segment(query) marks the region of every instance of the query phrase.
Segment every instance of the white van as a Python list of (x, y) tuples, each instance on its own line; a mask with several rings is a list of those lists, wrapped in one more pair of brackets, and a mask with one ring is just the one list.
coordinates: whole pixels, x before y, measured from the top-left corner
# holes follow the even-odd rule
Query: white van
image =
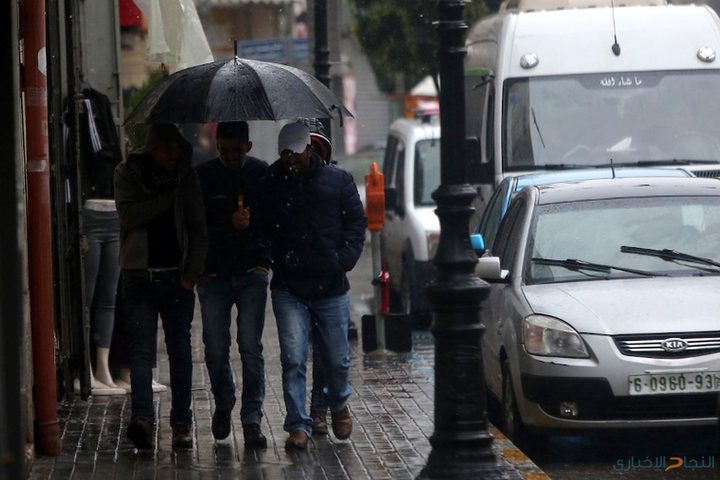
[(698, 176), (720, 177), (720, 64), (720, 19), (709, 6), (665, 5), (663, 1), (616, 0), (612, 9), (610, 0), (517, 0), (504, 3), (500, 13), (479, 21), (468, 34), (466, 64), (466, 116), (468, 136), (478, 138), (481, 152), (472, 159), (485, 200), (493, 184), (498, 184), (504, 176), (536, 171), (601, 166), (681, 166)]
[(419, 119), (396, 119), (390, 127), (383, 164), (383, 171), (385, 183), (386, 215), (384, 228), (381, 233), (381, 254), (383, 263), (390, 276), (391, 300), (391, 311), (410, 315), (412, 325), (416, 328), (427, 328), (430, 323), (430, 305), (423, 291), (434, 276), (435, 270), (431, 262), (439, 240), (440, 223), (435, 211), (436, 205), (431, 195), (440, 184), (440, 127), (437, 115), (427, 115)]

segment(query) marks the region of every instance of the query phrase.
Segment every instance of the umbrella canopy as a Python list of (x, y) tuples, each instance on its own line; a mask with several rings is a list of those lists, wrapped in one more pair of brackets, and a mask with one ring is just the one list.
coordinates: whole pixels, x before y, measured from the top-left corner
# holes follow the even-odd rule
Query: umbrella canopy
[(236, 57), (231, 60), (213, 62), (181, 70), (169, 76), (147, 93), (126, 120), (126, 124), (141, 123), (202, 123), (246, 120), (276, 120), (303, 117), (328, 118), (335, 114), (353, 116), (335, 95), (319, 81), (304, 71), (281, 64), (243, 59)]

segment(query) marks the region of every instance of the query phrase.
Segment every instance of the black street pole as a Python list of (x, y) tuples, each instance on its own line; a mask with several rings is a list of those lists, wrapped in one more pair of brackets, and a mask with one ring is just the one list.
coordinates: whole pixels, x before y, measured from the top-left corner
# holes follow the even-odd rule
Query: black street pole
[(483, 371), (481, 344), (484, 328), (479, 319), (480, 306), (489, 294), (489, 286), (473, 272), (478, 259), (471, 247), (469, 236), (469, 219), (474, 210), (471, 203), (477, 193), (466, 181), (466, 142), (464, 106), (464, 39), (467, 26), (463, 20), (464, 1), (460, 0), (440, 0), (438, 4), (439, 20), (436, 24), (440, 38), (439, 62), (440, 82), (441, 160), (441, 186), (433, 193), (441, 226), (440, 241), (434, 262), (437, 267), (437, 278), (426, 290), (434, 309), (433, 334), (435, 338), (435, 393), (434, 432), (430, 440), (432, 448), (427, 465), (420, 474), (421, 479), (451, 478), (474, 479), (508, 479), (507, 473), (492, 451), (493, 436), (489, 433), (486, 411), (486, 393)]
[[(327, 0), (314, 0), (314, 61), (315, 77), (328, 88), (330, 88), (331, 77), (330, 76), (330, 54), (328, 42)], [(322, 122), (325, 127), (328, 134), (328, 138), (332, 141), (331, 123), (329, 119), (321, 119)]]

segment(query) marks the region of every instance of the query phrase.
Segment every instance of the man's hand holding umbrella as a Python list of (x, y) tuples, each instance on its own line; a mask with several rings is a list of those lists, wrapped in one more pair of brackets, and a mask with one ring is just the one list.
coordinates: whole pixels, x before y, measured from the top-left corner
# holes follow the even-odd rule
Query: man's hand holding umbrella
[(238, 210), (234, 212), (231, 218), (232, 224), (235, 229), (241, 231), (245, 229), (249, 226), (250, 222), (250, 211), (249, 207), (245, 207), (242, 194), (238, 196)]

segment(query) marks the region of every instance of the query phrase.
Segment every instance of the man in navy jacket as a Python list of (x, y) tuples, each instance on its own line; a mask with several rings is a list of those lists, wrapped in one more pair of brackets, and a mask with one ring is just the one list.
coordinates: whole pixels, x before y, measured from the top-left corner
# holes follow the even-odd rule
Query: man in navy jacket
[(284, 398), (287, 412), (284, 427), (290, 434), (286, 444), (288, 448), (306, 448), (308, 436), (312, 434), (312, 420), (306, 410), (306, 365), (311, 321), (316, 322), (327, 385), (326, 398), (331, 412), (333, 432), (338, 439), (348, 439), (352, 430), (352, 422), (346, 402), (350, 394), (349, 376), (349, 346), (347, 336), (349, 317), (349, 284), (346, 273), (354, 267), (362, 251), (367, 221), (352, 175), (337, 167), (325, 164), (321, 157), (311, 152), (309, 128), (300, 121), (286, 125), (280, 132), (278, 146), (280, 159), (269, 167), (265, 180), (262, 205), (265, 220), (264, 233), (271, 246), (273, 276), (271, 286), (273, 308), (277, 322), (282, 358)]
[(216, 407), (212, 420), (212, 434), (217, 439), (227, 438), (231, 429), (231, 413), (236, 402), (235, 389), (229, 357), (232, 336), (230, 332), (232, 306), (237, 306), (237, 340), (242, 362), (243, 391), (240, 415), (246, 448), (265, 448), (267, 441), (260, 428), (265, 391), (263, 347), (261, 341), (264, 326), (270, 258), (268, 250), (260, 240), (258, 228), (260, 210), (258, 203), (260, 193), (258, 189), (268, 167), (266, 162), (247, 155), (252, 148), (247, 122), (225, 122), (218, 125), (216, 137), (219, 157), (202, 164), (196, 169), (202, 188), (207, 222), (209, 243), (205, 280), (198, 288), (202, 314), (205, 357)]

